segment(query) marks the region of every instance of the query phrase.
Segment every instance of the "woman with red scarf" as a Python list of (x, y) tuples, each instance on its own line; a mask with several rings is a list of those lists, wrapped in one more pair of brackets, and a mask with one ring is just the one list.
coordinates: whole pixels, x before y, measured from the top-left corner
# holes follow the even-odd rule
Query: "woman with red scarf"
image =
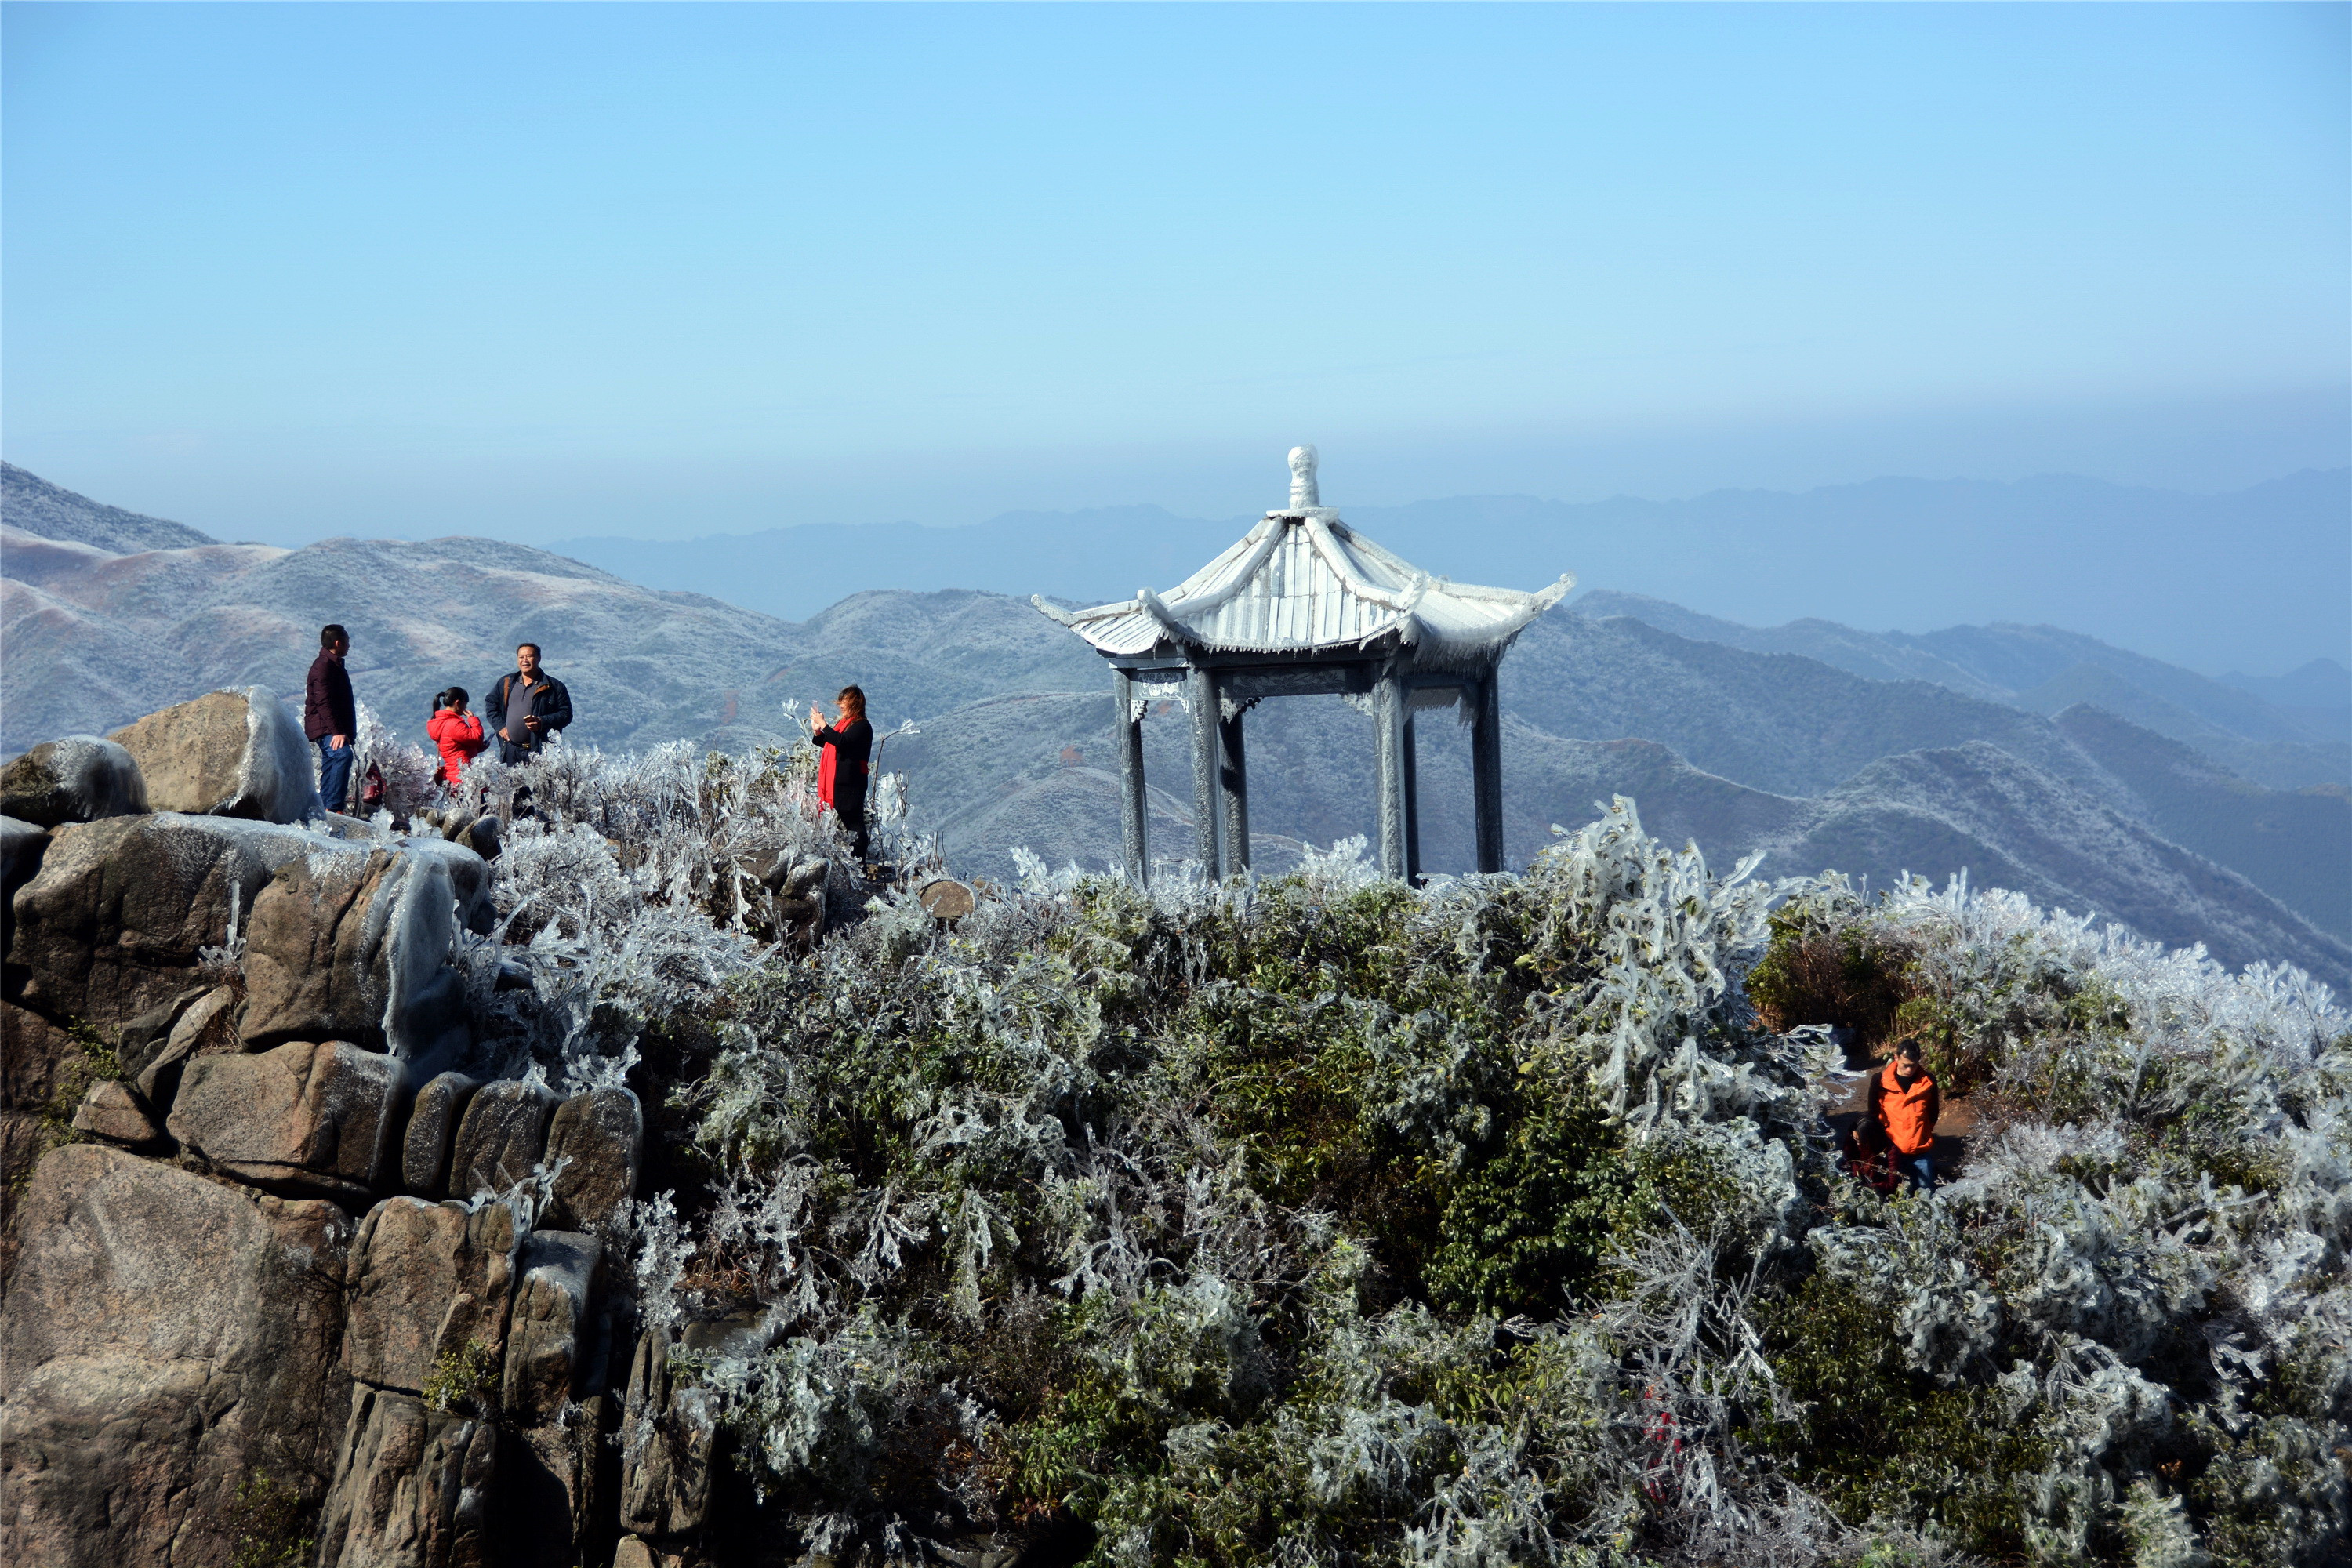
[(823, 751), (819, 779), (819, 800), (834, 809), (843, 828), (854, 836), (854, 854), (863, 863), (870, 849), (865, 806), (872, 746), (872, 729), (866, 716), (866, 697), (861, 688), (853, 684), (843, 689), (837, 697), (840, 717), (836, 723), (827, 727), (819, 708), (813, 703), (810, 719), (813, 742)]

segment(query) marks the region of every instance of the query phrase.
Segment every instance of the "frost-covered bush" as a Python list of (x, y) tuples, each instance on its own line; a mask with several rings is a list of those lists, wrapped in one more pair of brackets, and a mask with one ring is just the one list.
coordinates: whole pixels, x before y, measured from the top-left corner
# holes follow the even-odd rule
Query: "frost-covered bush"
[[(814, 874), (818, 900), (855, 884), (845, 840), (816, 803), (814, 754), (806, 747), (736, 757), (676, 742), (642, 753), (610, 755), (593, 746), (555, 743), (520, 765), (484, 754), (472, 760), (453, 790), (431, 784), (431, 761), (382, 727), (362, 704), (360, 757), (383, 762), (394, 819), (425, 834), (485, 816), (500, 826), (492, 889), (499, 929), (488, 939), (461, 938), (478, 1016), (489, 1035), (494, 1071), (540, 1070), (566, 1090), (625, 1081), (646, 1026), (701, 1010), (796, 928), (778, 901), (795, 873)], [(429, 800), (438, 804), (429, 818), (415, 815)]]
[[(1810, 891), (1780, 922), (1785, 945), (1826, 934), (1848, 949), (1902, 955), (1904, 989), (1942, 1032), (1944, 1062), (1974, 1071), (1978, 1121), (1966, 1169), (1927, 1205), (1841, 1194), (1840, 1213), (1806, 1237), (1818, 1268), (1789, 1299), (1783, 1373), (1815, 1405), (1791, 1437), (1771, 1439), (1808, 1476), (1854, 1501), (1943, 1528), (1977, 1549), (2042, 1561), (2315, 1563), (2342, 1549), (2347, 1500), (2344, 1437), (2352, 1421), (2352, 1289), (2347, 1285), (2347, 1204), (2352, 1204), (2352, 1021), (2299, 972), (2259, 965), (2234, 976), (2197, 951), (2168, 952), (2129, 934), (1957, 882), (1940, 893), (1913, 882), (1867, 904), (1834, 882)], [(1915, 1456), (1886, 1446), (1890, 1427), (1932, 1435)]]
[[(639, 1320), (682, 1346), (693, 1323), (727, 1321), (672, 1368), (717, 1415), (769, 1537), (911, 1562), (950, 1536), (1084, 1518), (1099, 1563), (2324, 1563), (2342, 1538), (2351, 1399), (2352, 1036), (2331, 997), (2285, 969), (2239, 973), (1997, 894), (1907, 885), (1866, 900), (1836, 879), (1769, 887), (1656, 843), (1625, 801), (1510, 875), (1412, 889), (1376, 875), (1358, 841), (1307, 854), (1291, 876), (1221, 885), (1171, 869), (1148, 889), (1021, 857), (1022, 878), (949, 930), (901, 883), (809, 948), (781, 940), (761, 900), (776, 857), (820, 858), (846, 887), (845, 845), (816, 809), (807, 753), (727, 759), (674, 747), (626, 759), (566, 747), (523, 769), (478, 763), (463, 794), (507, 825), (495, 895), (502, 930), (472, 949), (478, 998), (523, 1062), (572, 1085), (627, 1080), (646, 1103), (660, 1187), (622, 1226)], [(1866, 1020), (1865, 1041), (1915, 1036), (1978, 1117), (1965, 1161), (1934, 1198), (1884, 1199), (1838, 1173), (1823, 1113), (1853, 1084), (1823, 1026)]]
[(1346, 847), (1255, 888), (1163, 879), (1154, 891), (1027, 867), (1024, 880), (947, 933), (902, 896), (805, 958), (765, 963), (705, 1019), (720, 1050), (688, 1094), (710, 1184), (644, 1237), (651, 1314), (759, 1313), (761, 1346), (705, 1367), (744, 1463), (805, 1533), (877, 1545), (1076, 1510), (1096, 1523), (1105, 1561), (1569, 1562), (1630, 1550), (1798, 1560), (1843, 1547), (1852, 1531), (1742, 1444), (1741, 1414), (1779, 1399), (1746, 1303), (1798, 1262), (1824, 1052), (1757, 1029), (1738, 980), (1763, 946), (1770, 891), (1655, 844), (1626, 805), (1554, 845), (1525, 876), (1465, 879), (1424, 894), (1377, 879)]
[(364, 701), (357, 701), (358, 726), (352, 766), (350, 809), (359, 812), (372, 770), (383, 781), (383, 796), (379, 808), (389, 813), (394, 821), (404, 823), (442, 793), (436, 776), (440, 764), (437, 754), (415, 743), (403, 741)]

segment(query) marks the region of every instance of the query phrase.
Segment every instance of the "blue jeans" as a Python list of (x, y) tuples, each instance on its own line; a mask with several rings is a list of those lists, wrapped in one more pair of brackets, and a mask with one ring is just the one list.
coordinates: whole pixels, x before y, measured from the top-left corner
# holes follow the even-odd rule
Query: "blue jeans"
[(1914, 1154), (1895, 1154), (1896, 1167), (1909, 1184), (1910, 1191), (1932, 1193), (1937, 1185), (1933, 1159), (1930, 1152)]
[(331, 745), (332, 736), (320, 736), (317, 741), (320, 760), (319, 787), (320, 798), (327, 811), (343, 813), (353, 762), (353, 748), (348, 744), (339, 749)]

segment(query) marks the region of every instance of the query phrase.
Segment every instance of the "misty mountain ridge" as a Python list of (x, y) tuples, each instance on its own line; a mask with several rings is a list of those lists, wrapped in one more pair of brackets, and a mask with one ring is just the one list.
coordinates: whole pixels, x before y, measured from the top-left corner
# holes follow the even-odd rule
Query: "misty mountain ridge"
[[(2173, 689), (2200, 678), (2046, 628), (1962, 628), (1988, 636), (1935, 645), (1818, 623), (1760, 632), (1654, 602), (1594, 594), (1531, 625), (1505, 663), (1507, 845), (1517, 862), (1615, 793), (1633, 796), (1654, 831), (1696, 841), (1719, 862), (1762, 848), (1771, 876), (1838, 868), (1881, 884), (1899, 872), (1971, 877), (2121, 920), (2167, 942), (2205, 941), (2228, 963), (2284, 958), (2337, 985), (2351, 985), (2352, 797), (2340, 785), (2286, 792), (2243, 778), (2205, 752), (2105, 711), (2070, 707), (2053, 720), (2004, 697), (1993, 676), (2037, 670), (2056, 657), (2098, 658)], [(509, 667), (516, 639), (541, 640), (580, 710), (573, 741), (630, 748), (678, 738), (730, 750), (782, 741), (808, 700), (861, 681), (883, 729), (911, 719), (923, 733), (890, 742), (884, 765), (908, 773), (915, 803), (960, 868), (1001, 876), (1015, 846), (1097, 865), (1118, 854), (1118, 794), (1108, 681), (1099, 658), (1019, 599), (975, 591), (857, 593), (796, 624), (697, 594), (652, 590), (546, 551), (477, 539), (323, 542), (299, 551), (212, 543), (122, 553), (19, 531), (0, 529), (0, 749), (14, 752), (58, 733), (106, 729), (221, 685), (254, 683), (297, 697), (322, 621), (351, 626), (358, 692), (404, 734), (419, 739), (432, 692), (454, 682), (478, 691)], [(1336, 698), (1269, 702), (1252, 713), (1253, 814), (1263, 866), (1371, 826), (1370, 728)], [(1425, 864), (1441, 872), (1469, 864), (1467, 746), (1440, 710), (1420, 720)], [(1157, 851), (1181, 853), (1192, 809), (1181, 712), (1146, 722)], [(2232, 687), (2219, 716), (2256, 730), (2279, 722), (2257, 696)], [(1738, 646), (1786, 635), (1814, 651)]]
[(2233, 772), (2279, 789), (2352, 782), (2352, 710), (2338, 725), (2328, 712), (2276, 707), (2253, 692), (2056, 627), (2008, 625), (1955, 627), (1924, 635), (1866, 632), (1817, 619), (1762, 629), (1702, 615), (1660, 600), (1601, 590), (1570, 602), (1570, 612), (1591, 619), (1629, 618), (1686, 639), (1764, 654), (1797, 655), (1877, 681), (1920, 679), (1962, 695), (2049, 716), (2085, 701), (2098, 705), (2196, 749)]
[(218, 542), (206, 534), (184, 524), (139, 514), (100, 503), (52, 484), (12, 464), (0, 461), (0, 517), (12, 526), (51, 540), (80, 542), (118, 553), (205, 545)]
[[(2060, 626), (2189, 668), (2284, 668), (2352, 651), (2352, 470), (2308, 470), (2222, 495), (2193, 495), (2055, 475), (2011, 483), (1890, 478), (1807, 491), (1722, 490), (1684, 500), (1567, 503), (1524, 496), (1469, 496), (1383, 507), (1345, 503), (1343, 473), (1327, 462), (1323, 488), (1350, 522), (1403, 557), (1460, 581), (1525, 586), (1572, 569), (1585, 586), (1649, 595), (1748, 624), (1867, 603), (1914, 626), (1995, 621)], [(1013, 512), (969, 526), (821, 524), (686, 540), (573, 538), (550, 547), (656, 587), (708, 590), (716, 584), (744, 606), (797, 619), (857, 590), (964, 588), (1097, 603), (1173, 584), (1236, 538), (1255, 516), (1202, 519), (1132, 505), (1067, 512)]]

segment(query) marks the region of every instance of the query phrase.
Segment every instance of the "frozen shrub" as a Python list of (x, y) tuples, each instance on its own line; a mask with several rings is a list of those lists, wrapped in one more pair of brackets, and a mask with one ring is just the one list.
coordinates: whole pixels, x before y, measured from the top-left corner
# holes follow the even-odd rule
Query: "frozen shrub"
[[(1907, 884), (1866, 900), (1836, 878), (1770, 887), (1651, 839), (1629, 801), (1551, 843), (1527, 871), (1412, 889), (1376, 875), (1358, 841), (1307, 854), (1289, 876), (1218, 883), (1168, 867), (1149, 889), (1021, 856), (1019, 881), (947, 930), (905, 888), (869, 899), (814, 948), (777, 941), (760, 900), (775, 856), (816, 858), (850, 880), (804, 752), (726, 759), (673, 746), (628, 759), (563, 747), (525, 770), (478, 763), (462, 789), (508, 825), (495, 893), (502, 931), (464, 954), (514, 1070), (637, 1088), (670, 1190), (632, 1205), (618, 1230), (642, 1321), (666, 1332), (724, 1316), (728, 1350), (679, 1360), (751, 1476), (765, 1531), (829, 1554), (919, 1560), (947, 1537), (1076, 1514), (1097, 1528), (1096, 1562), (1149, 1563), (2043, 1563), (2319, 1564), (2340, 1545), (2347, 1500), (2341, 1436), (2352, 1420), (2352, 1020), (2294, 971), (2221, 967), (1995, 892)], [(1837, 1172), (1822, 1113), (1852, 1083), (1822, 1026), (1846, 1023), (1872, 1044), (1911, 1034), (1978, 1114), (1968, 1163), (1935, 1197), (1884, 1199)]]
[[(1913, 1517), (1963, 1531), (1982, 1549), (2046, 1561), (2319, 1563), (2342, 1543), (2347, 1494), (2342, 1463), (2322, 1463), (2305, 1435), (2352, 1417), (2352, 1342), (2343, 1336), (2347, 1019), (2326, 991), (2294, 971), (2259, 965), (2232, 975), (2195, 949), (2182, 953), (1958, 880), (1940, 893), (1915, 881), (1867, 904), (1833, 883), (1808, 891), (1780, 921), (1784, 948), (1804, 939), (1905, 955), (1905, 982), (1942, 1023), (1947, 1060), (1978, 1079), (1979, 1132), (1969, 1169), (1931, 1203), (1853, 1201), (1812, 1235), (1814, 1320), (1832, 1300), (1852, 1300), (1880, 1343), (1881, 1371), (1834, 1394), (1800, 1322), (1789, 1324), (1788, 1381), (1831, 1400), (1861, 1396), (1886, 1416), (1934, 1427), (1963, 1406), (1996, 1409), (2011, 1447), (1971, 1464), (1947, 1502), (1913, 1502)], [(1800, 1440), (1778, 1444), (1811, 1476), (1894, 1471), (1862, 1456), (1865, 1434), (1835, 1435), (1816, 1418)]]

